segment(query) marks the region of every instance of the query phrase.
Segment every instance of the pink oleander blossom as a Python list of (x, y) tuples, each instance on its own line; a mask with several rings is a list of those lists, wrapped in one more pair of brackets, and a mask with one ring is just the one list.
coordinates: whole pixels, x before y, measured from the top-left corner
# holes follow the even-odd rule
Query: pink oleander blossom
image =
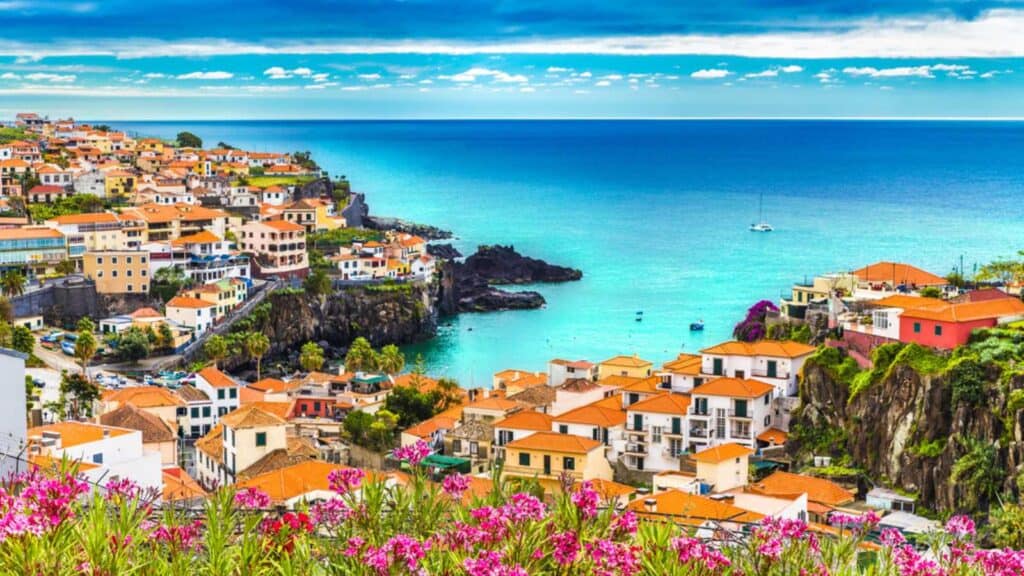
[(969, 517), (965, 515), (957, 515), (950, 518), (945, 525), (946, 532), (957, 538), (973, 537), (976, 532), (976, 527), (974, 521)]
[(465, 492), (470, 488), (471, 482), (470, 476), (457, 473), (446, 476), (442, 482), (442, 488), (445, 493), (455, 500), (460, 500)]
[(571, 496), (571, 501), (579, 510), (584, 518), (588, 519), (596, 516), (600, 498), (598, 492), (592, 488), (592, 483), (585, 480)]
[(574, 563), (581, 548), (577, 533), (570, 531), (569, 532), (557, 533), (551, 536), (550, 539), (553, 547), (552, 556), (558, 564), (565, 566)]
[(633, 511), (628, 510), (614, 517), (611, 524), (611, 529), (614, 534), (619, 535), (630, 535), (635, 534), (638, 528), (638, 519)]
[(462, 565), (469, 576), (528, 576), (528, 574), (520, 565), (508, 566), (504, 564), (504, 557), (500, 553), (493, 551), (485, 551), (474, 558), (468, 558), (463, 561)]
[(415, 467), (419, 465), (426, 457), (430, 455), (433, 451), (427, 443), (421, 440), (417, 440), (414, 444), (397, 448), (392, 451), (392, 457), (397, 460), (407, 462), (410, 466)]
[(235, 504), (245, 509), (252, 510), (258, 510), (268, 508), (271, 503), (270, 497), (264, 491), (254, 488), (244, 488), (235, 493), (234, 499)]
[(328, 480), (330, 489), (340, 495), (344, 495), (355, 489), (360, 487), (365, 476), (365, 472), (357, 468), (344, 468), (331, 471), (328, 475)]
[(335, 528), (351, 517), (352, 511), (344, 501), (338, 498), (334, 498), (329, 500), (316, 502), (310, 509), (310, 516), (314, 524), (329, 528)]
[(137, 498), (141, 495), (141, 490), (138, 484), (128, 478), (123, 478), (109, 481), (105, 484), (106, 493), (107, 500), (114, 500), (119, 498), (127, 500), (132, 500)]

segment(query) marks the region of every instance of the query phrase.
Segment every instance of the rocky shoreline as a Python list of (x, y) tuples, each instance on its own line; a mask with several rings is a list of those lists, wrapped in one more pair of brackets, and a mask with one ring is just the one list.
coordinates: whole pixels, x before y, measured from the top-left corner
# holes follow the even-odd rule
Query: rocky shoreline
[(451, 282), (446, 283), (449, 293), (448, 298), (442, 300), (441, 312), (448, 313), (533, 309), (543, 307), (547, 302), (538, 291), (510, 291), (495, 287), (502, 285), (549, 283), (575, 281), (582, 278), (582, 270), (549, 264), (541, 260), (520, 255), (512, 246), (480, 246), (477, 251), (463, 261), (449, 260), (444, 269)]

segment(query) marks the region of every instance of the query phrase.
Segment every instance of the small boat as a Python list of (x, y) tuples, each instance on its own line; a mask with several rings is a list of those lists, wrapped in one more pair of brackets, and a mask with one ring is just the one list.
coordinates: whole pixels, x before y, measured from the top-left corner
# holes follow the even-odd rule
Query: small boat
[(635, 321), (640, 323), (643, 319), (643, 312), (642, 310), (638, 310), (635, 314)]
[(770, 232), (774, 230), (772, 226), (764, 220), (763, 215), (763, 191), (762, 191), (759, 198), (759, 216), (758, 223), (752, 224), (749, 229), (754, 232)]
[(698, 320), (700, 321), (690, 323), (689, 327), (690, 331), (704, 331), (704, 324), (703, 320)]

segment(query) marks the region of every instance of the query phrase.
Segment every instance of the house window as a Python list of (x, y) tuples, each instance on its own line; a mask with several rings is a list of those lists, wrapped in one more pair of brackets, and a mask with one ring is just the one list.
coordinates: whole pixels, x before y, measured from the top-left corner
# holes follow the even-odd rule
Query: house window
[(176, 411), (176, 415), (179, 416), (186, 416), (187, 414), (188, 409), (183, 407), (179, 407)]
[(520, 452), (518, 460), (520, 466), (524, 466), (529, 467), (530, 465), (530, 453)]
[(96, 464), (103, 464), (103, 454), (101, 453), (96, 453), (98, 454), (94, 454), (92, 458), (92, 462)]
[(934, 328), (934, 335), (937, 336), (941, 336), (942, 334), (942, 326), (937, 324)]
[(262, 447), (266, 446), (266, 432), (256, 432), (256, 447)]
[(662, 430), (662, 426), (651, 426), (652, 440), (653, 443), (661, 443)]
[(200, 427), (198, 426), (191, 426), (190, 430), (190, 434), (192, 437), (196, 437), (200, 435)]
[(568, 426), (566, 425), (559, 425), (559, 433), (562, 434), (568, 434)]
[(199, 408), (197, 407), (192, 407), (191, 410), (191, 417), (194, 418), (199, 418)]
[(575, 461), (573, 457), (563, 457), (563, 470), (575, 470)]
[(218, 391), (217, 396), (219, 400), (221, 400), (225, 399), (225, 390), (223, 389), (218, 389)]
[(916, 333), (920, 333), (921, 331), (921, 324), (918, 322), (914, 322), (913, 327), (913, 332)]
[(237, 398), (237, 390), (236, 388), (232, 388), (230, 389), (229, 390), (229, 398), (233, 399)]
[(209, 406), (204, 406), (202, 409), (203, 416), (207, 418), (211, 417), (211, 407)]

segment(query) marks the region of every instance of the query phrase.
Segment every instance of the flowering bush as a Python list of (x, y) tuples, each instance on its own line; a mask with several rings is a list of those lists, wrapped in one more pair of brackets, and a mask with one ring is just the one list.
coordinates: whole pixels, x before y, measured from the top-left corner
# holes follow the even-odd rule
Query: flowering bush
[[(489, 494), (464, 504), (470, 482), (466, 476), (451, 476), (440, 485), (428, 482), (416, 467), (408, 486), (391, 485), (349, 469), (330, 475), (334, 497), (292, 510), (272, 511), (270, 498), (259, 490), (219, 491), (197, 512), (149, 503), (135, 485), (120, 481), (90, 495), (90, 488), (69, 473), (48, 477), (36, 472), (20, 475), (0, 490), (0, 574), (117, 576), (122, 574), (163, 575), (192, 574), (263, 576), (281, 575), (602, 576), (803, 576), (807, 575), (936, 576), (1019, 576), (1024, 573), (1024, 551), (976, 549), (974, 523), (966, 517), (953, 517), (942, 532), (932, 535), (925, 550), (913, 547), (894, 529), (877, 533), (878, 516), (833, 515), (831, 528), (814, 530), (802, 521), (770, 518), (746, 527), (694, 522), (669, 523), (609, 507), (588, 483), (560, 492), (545, 500), (497, 481)], [(409, 451), (406, 455), (415, 460), (421, 452)]]

